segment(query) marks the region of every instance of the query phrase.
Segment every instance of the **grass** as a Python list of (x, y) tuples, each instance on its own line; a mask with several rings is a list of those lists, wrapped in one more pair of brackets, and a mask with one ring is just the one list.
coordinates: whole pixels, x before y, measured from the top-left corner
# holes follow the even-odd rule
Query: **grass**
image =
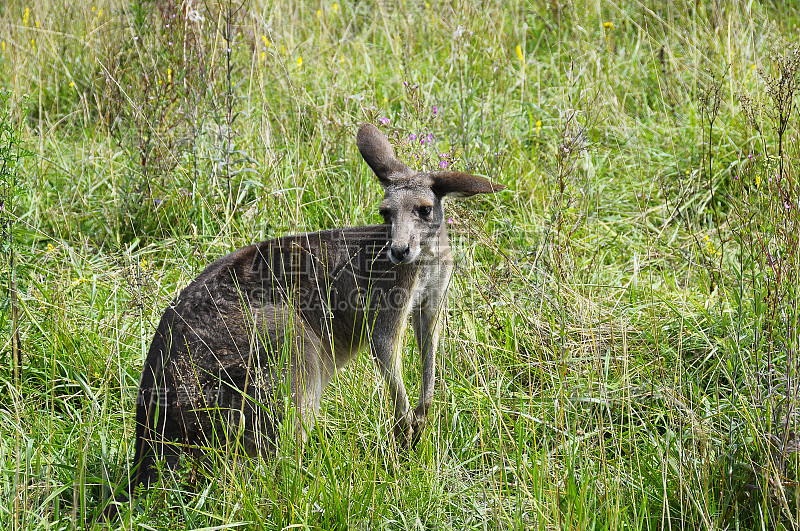
[[(216, 258), (245, 244), (289, 233), (376, 222), (380, 188), (356, 150), (354, 137), (360, 122), (380, 123), (409, 164), (480, 172), (510, 188), (494, 197), (449, 204), (456, 261), (432, 422), (415, 452), (401, 456), (390, 437), (391, 422), (382, 385), (367, 354), (341, 373), (326, 393), (317, 427), (304, 449), (285, 439), (274, 458), (254, 461), (226, 455), (186, 467), (113, 525), (125, 529), (441, 529), (796, 529), (800, 518), (798, 479), (798, 198), (797, 32), (800, 10), (790, 3), (639, 1), (274, 3), (260, 0), (208, 2), (98, 0), (95, 4), (13, 0), (0, 7), (0, 87), (7, 91), (0, 119), (3, 252), (0, 303), (0, 529), (67, 529), (92, 527), (113, 487), (126, 483), (131, 464), (134, 398), (143, 359), (162, 310), (179, 290)], [(417, 353), (409, 336), (405, 368), (411, 394), (418, 389)], [(23, 359), (17, 375), (14, 367), (16, 330)], [(425, 147), (410, 135), (434, 135)]]

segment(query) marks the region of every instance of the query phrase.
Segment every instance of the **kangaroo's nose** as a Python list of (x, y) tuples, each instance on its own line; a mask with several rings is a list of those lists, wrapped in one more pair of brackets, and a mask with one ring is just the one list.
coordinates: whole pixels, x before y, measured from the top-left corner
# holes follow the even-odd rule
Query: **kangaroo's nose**
[(409, 254), (410, 250), (409, 246), (392, 246), (390, 250), (390, 259), (395, 263), (400, 263), (404, 261)]

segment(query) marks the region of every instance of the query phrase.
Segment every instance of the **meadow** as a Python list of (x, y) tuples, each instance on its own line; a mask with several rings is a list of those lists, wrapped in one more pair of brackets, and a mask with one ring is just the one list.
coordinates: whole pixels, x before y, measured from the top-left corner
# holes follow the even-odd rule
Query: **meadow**
[[(96, 520), (114, 489), (127, 483), (132, 462), (136, 389), (147, 349), (164, 308), (207, 264), (241, 246), (286, 234), (379, 222), (380, 186), (358, 153), (354, 137), (360, 123), (373, 122), (391, 138), (401, 159), (418, 169), (444, 167), (481, 174), (509, 187), (499, 194), (447, 204), (449, 229), (456, 258), (431, 421), (414, 452), (401, 453), (391, 436), (392, 420), (382, 382), (367, 352), (338, 375), (325, 395), (318, 423), (304, 447), (284, 436), (275, 456), (257, 460), (220, 451), (207, 462), (187, 464), (122, 512), (113, 529), (673, 529), (797, 529), (800, 524), (798, 439), (800, 254), (798, 224), (800, 9), (794, 2), (721, 0), (346, 1), (192, 0), (7, 0), (0, 13), (0, 529), (53, 530), (104, 528)], [(419, 357), (410, 333), (405, 344), (405, 376), (411, 395), (419, 390)]]

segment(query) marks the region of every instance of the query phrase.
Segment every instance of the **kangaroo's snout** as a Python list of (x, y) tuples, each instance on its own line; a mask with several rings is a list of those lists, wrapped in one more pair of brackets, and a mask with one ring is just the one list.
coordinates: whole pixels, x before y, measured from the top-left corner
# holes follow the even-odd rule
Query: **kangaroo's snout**
[(411, 248), (407, 245), (395, 245), (393, 244), (388, 252), (390, 260), (396, 265), (409, 263), (413, 261), (418, 253), (412, 253)]

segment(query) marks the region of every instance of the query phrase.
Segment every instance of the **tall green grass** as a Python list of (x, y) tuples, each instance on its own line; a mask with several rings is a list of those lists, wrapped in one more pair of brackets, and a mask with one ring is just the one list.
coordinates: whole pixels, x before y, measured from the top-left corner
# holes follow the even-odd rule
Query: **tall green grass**
[[(12, 0), (0, 7), (0, 87), (9, 91), (0, 121), (21, 141), (0, 149), (5, 164), (24, 149), (34, 154), (3, 170), (3, 222), (0, 309), (0, 529), (67, 529), (91, 527), (113, 489), (130, 475), (134, 401), (141, 365), (160, 314), (172, 298), (210, 262), (238, 246), (289, 233), (376, 222), (381, 189), (355, 150), (355, 130), (364, 121), (380, 123), (406, 161), (418, 167), (449, 167), (488, 175), (510, 188), (498, 196), (447, 206), (456, 261), (432, 421), (415, 452), (402, 456), (390, 438), (391, 420), (379, 380), (367, 354), (341, 373), (326, 394), (316, 428), (304, 448), (284, 439), (275, 458), (258, 460), (223, 455), (186, 466), (112, 526), (127, 529), (369, 529), (793, 529), (798, 527), (798, 225), (797, 6), (780, 2), (595, 1), (501, 2), (323, 2), (101, 0), (94, 4)], [(419, 388), (418, 354), (409, 336), (405, 368), (412, 394)], [(23, 366), (15, 379), (12, 349), (16, 322)], [(433, 134), (429, 146), (410, 138)], [(6, 245), (13, 230), (14, 260)]]

